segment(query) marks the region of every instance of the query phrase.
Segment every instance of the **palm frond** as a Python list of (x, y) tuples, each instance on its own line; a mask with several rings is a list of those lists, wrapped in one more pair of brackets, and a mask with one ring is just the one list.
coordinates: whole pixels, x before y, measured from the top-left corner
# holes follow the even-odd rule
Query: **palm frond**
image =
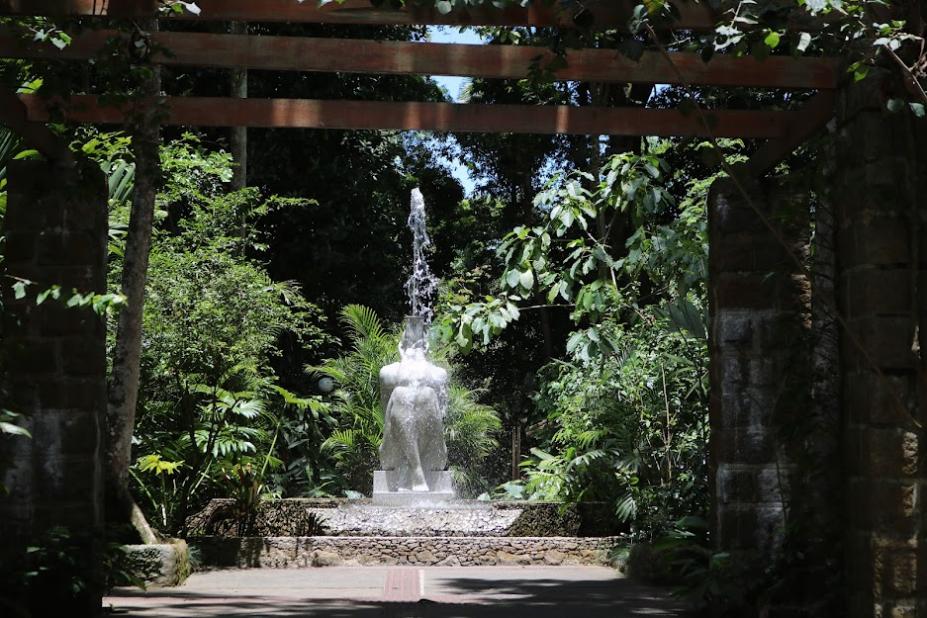
[(14, 157), (21, 143), (20, 139), (13, 131), (6, 127), (0, 126), (0, 183), (6, 179), (7, 171), (7, 167), (9, 163)]
[(111, 204), (122, 204), (127, 202), (130, 198), (134, 187), (135, 177), (135, 164), (119, 159), (104, 165), (103, 170), (107, 177), (108, 187), (108, 197)]
[(381, 320), (371, 308), (361, 305), (353, 304), (347, 306), (342, 310), (341, 315), (343, 323), (348, 327), (351, 333), (351, 338), (356, 342), (366, 340), (377, 340), (383, 338), (385, 334)]

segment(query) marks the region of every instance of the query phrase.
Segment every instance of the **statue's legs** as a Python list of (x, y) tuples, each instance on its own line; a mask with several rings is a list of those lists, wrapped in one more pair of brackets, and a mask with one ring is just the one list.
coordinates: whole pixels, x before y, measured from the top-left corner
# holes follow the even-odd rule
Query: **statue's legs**
[(414, 491), (429, 491), (425, 479), (419, 452), (418, 431), (416, 420), (416, 389), (408, 387), (398, 387), (393, 392), (390, 398), (386, 415), (387, 421), (384, 434), (384, 449), (386, 456), (380, 459), (385, 463), (394, 462), (398, 474), (399, 488)]
[(399, 476), (399, 488), (415, 491), (428, 491), (429, 489), (425, 479), (414, 429), (415, 423), (410, 418), (410, 422), (399, 423), (399, 436), (402, 447), (402, 463), (398, 466)]
[(419, 455), (424, 469), (432, 471), (440, 471), (445, 469), (447, 462), (447, 451), (444, 436), (444, 427), (438, 399), (434, 390), (430, 388), (420, 396), (417, 420), (419, 427), (417, 438)]

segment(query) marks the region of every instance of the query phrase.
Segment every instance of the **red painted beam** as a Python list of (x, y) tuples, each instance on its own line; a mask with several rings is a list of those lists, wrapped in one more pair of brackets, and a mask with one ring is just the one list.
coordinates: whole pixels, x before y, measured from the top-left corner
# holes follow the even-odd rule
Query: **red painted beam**
[[(162, 32), (153, 34), (156, 44), (168, 50), (158, 61), (166, 65), (201, 66), (266, 70), (471, 76), (488, 78), (519, 79), (527, 77), (533, 67), (554, 66), (555, 55), (547, 48), (520, 46), (384, 42), (368, 40)], [(597, 82), (685, 84), (689, 85), (803, 89), (834, 89), (838, 82), (838, 61), (827, 58), (770, 57), (762, 61), (754, 58), (717, 55), (707, 64), (696, 54), (647, 52), (636, 62), (614, 50), (598, 49), (581, 49), (567, 51), (567, 65), (554, 71), (554, 79)], [(15, 35), (0, 31), (0, 57), (86, 59), (93, 56), (115, 32), (111, 31), (91, 31), (75, 36), (71, 46), (61, 51), (48, 44), (23, 44)]]
[[(672, 110), (551, 106), (498, 105), (473, 105), (440, 103), (273, 99), (197, 98), (166, 97), (163, 124), (187, 126), (239, 126), (273, 128), (303, 128), (381, 130), (417, 130), (451, 132), (529, 133), (542, 134), (597, 134), (713, 137), (779, 138), (798, 112), (732, 111), (709, 111), (710, 130), (706, 130), (699, 116)], [(62, 101), (59, 113), (66, 121), (97, 124), (123, 124), (127, 115), (126, 109), (102, 105), (94, 95), (71, 96), (66, 106)], [(21, 99), (28, 108), (30, 121), (48, 121), (59, 116), (50, 112), (47, 102), (36, 95), (22, 95)]]

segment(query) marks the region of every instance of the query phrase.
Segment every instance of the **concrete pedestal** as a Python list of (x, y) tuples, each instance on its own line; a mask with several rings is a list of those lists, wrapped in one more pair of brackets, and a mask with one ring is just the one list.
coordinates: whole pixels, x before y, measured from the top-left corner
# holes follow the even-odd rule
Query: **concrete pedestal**
[(373, 503), (379, 505), (413, 506), (418, 505), (442, 503), (454, 500), (456, 496), (453, 487), (453, 480), (450, 471), (425, 471), (425, 479), (430, 491), (424, 492), (398, 490), (398, 472), (394, 470), (379, 470), (374, 472)]

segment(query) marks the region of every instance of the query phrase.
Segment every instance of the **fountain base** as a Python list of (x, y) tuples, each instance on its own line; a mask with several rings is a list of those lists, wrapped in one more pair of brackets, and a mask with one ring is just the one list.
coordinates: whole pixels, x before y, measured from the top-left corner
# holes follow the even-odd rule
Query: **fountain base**
[[(404, 506), (399, 504), (374, 505), (368, 499), (287, 499), (260, 502), (249, 536), (239, 538), (241, 510), (233, 499), (215, 499), (188, 521), (189, 540), (201, 553), (202, 564), (212, 567), (295, 567), (349, 565), (468, 566), (515, 565), (607, 565), (614, 549), (627, 547), (627, 538), (617, 529), (613, 503), (570, 504), (531, 502), (483, 502), (459, 499), (440, 504)], [(421, 499), (413, 492), (391, 492), (386, 499), (398, 496)], [(449, 475), (435, 472), (434, 476), (446, 478), (449, 486)], [(381, 483), (388, 483), (388, 474), (381, 474)]]
[(425, 479), (430, 491), (420, 491), (398, 490), (399, 480), (397, 470), (379, 470), (374, 472), (374, 484), (372, 498), (372, 503), (376, 505), (391, 506), (406, 506), (429, 505), (446, 503), (455, 499), (452, 476), (450, 471), (425, 471)]

